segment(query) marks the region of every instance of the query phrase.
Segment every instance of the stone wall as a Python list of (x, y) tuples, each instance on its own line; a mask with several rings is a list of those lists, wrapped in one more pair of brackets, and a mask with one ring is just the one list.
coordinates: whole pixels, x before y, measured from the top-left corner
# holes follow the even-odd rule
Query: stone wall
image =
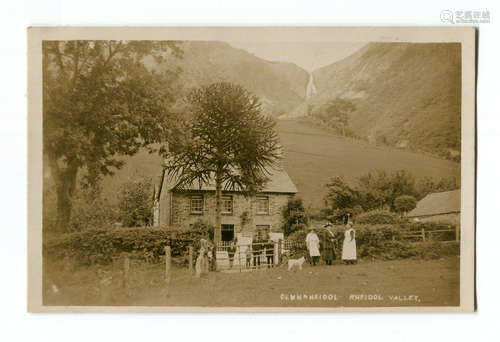
[(414, 217), (411, 219), (415, 219), (421, 222), (448, 222), (453, 223), (459, 225), (460, 223), (460, 213), (449, 213), (445, 214), (426, 216)]
[[(283, 220), (281, 210), (287, 203), (289, 198), (293, 197), (293, 194), (273, 193), (259, 194), (259, 196), (268, 196), (269, 200), (269, 215), (261, 215), (257, 214), (257, 197), (245, 198), (242, 194), (234, 192), (223, 192), (224, 196), (228, 195), (233, 197), (233, 214), (222, 214), (222, 224), (233, 224), (235, 233), (249, 233), (254, 232), (257, 225), (270, 225), (270, 232), (282, 232)], [(216, 204), (214, 192), (195, 192), (191, 193), (181, 192), (173, 192), (171, 198), (172, 202), (170, 207), (169, 202), (170, 196), (166, 195), (164, 200), (160, 203), (161, 221), (161, 225), (188, 226), (199, 220), (215, 224), (215, 210)], [(193, 194), (198, 195), (202, 194), (204, 199), (203, 214), (194, 214), (190, 212), (190, 199)], [(169, 223), (165, 224), (167, 220), (166, 216), (171, 209), (171, 216)]]

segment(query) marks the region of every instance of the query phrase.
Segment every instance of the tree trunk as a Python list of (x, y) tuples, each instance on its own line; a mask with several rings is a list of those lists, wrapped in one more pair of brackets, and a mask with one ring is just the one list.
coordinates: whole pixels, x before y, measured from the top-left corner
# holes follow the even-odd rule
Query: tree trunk
[(214, 237), (214, 241), (216, 244), (221, 241), (221, 209), (222, 203), (221, 199), (222, 193), (222, 186), (221, 181), (219, 176), (216, 176), (216, 215), (215, 226)]
[(49, 157), (49, 161), (51, 170), (55, 182), (57, 201), (57, 211), (55, 231), (59, 233), (65, 233), (69, 231), (69, 224), (71, 216), (72, 203), (72, 199), (76, 186), (76, 179), (78, 168), (74, 162), (67, 163), (64, 167), (60, 167), (55, 157)]

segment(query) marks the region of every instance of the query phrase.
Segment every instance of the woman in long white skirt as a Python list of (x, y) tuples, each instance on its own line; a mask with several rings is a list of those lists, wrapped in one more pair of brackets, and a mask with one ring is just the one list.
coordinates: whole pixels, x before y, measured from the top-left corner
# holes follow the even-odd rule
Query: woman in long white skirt
[(355, 264), (357, 260), (356, 247), (355, 232), (351, 224), (347, 224), (345, 228), (344, 238), (342, 252), (342, 259), (344, 263), (350, 263)]
[(313, 227), (308, 230), (310, 230), (306, 237), (306, 246), (310, 256), (311, 260), (311, 265), (314, 266), (318, 263), (320, 255), (320, 250), (319, 252), (320, 245), (320, 241)]

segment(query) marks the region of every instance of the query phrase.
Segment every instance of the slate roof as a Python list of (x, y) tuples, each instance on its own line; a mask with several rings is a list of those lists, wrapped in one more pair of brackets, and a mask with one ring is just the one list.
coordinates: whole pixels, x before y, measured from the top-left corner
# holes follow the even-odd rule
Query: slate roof
[[(297, 188), (293, 182), (290, 178), (286, 171), (282, 170), (274, 170), (270, 170), (271, 175), (269, 176), (269, 180), (262, 190), (259, 192), (264, 193), (283, 193), (294, 194), (298, 192)], [(206, 184), (202, 184), (200, 188), (199, 183), (194, 183), (189, 187), (185, 187), (181, 190), (186, 191), (215, 191), (215, 182), (211, 181), (210, 183)], [(163, 177), (168, 177), (164, 171), (162, 177), (162, 184), (163, 182)], [(168, 182), (171, 184), (175, 184), (175, 180)], [(175, 186), (167, 190), (176, 190)], [(229, 190), (237, 192), (240, 190)], [(224, 186), (223, 184), (223, 192), (224, 190)], [(160, 192), (162, 190), (160, 187)]]
[(417, 205), (415, 209), (408, 213), (408, 217), (430, 216), (434, 215), (450, 213), (457, 213), (461, 211), (461, 190), (452, 190), (454, 191), (449, 191), (429, 194), (417, 203)]

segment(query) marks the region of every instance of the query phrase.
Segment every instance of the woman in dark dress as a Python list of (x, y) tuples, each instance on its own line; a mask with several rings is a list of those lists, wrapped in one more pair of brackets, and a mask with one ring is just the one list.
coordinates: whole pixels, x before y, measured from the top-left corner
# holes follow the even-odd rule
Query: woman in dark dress
[(322, 242), (322, 255), (324, 260), (327, 265), (332, 265), (335, 258), (336, 242), (334, 236), (334, 235), (329, 229), (332, 225), (328, 222), (324, 227), (326, 231), (324, 235), (324, 238)]

